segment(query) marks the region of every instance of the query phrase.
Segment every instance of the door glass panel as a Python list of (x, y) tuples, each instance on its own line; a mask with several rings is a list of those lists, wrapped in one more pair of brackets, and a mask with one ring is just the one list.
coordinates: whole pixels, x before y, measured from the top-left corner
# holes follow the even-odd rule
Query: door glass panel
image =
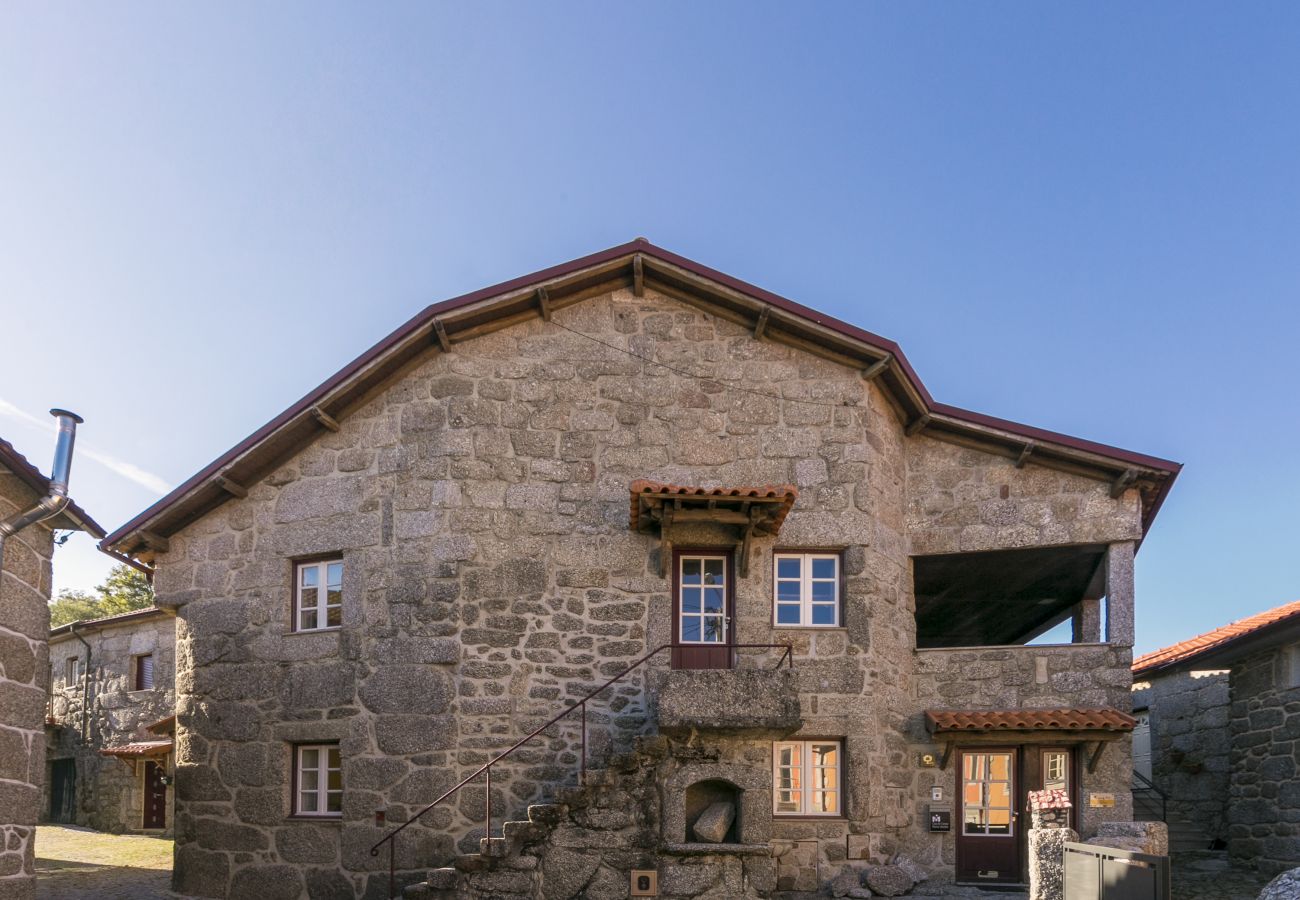
[(682, 584), (699, 584), (701, 568), (699, 559), (684, 558), (682, 561)]
[(1069, 751), (1044, 751), (1042, 760), (1043, 776), (1043, 788), (1069, 791)]
[(725, 579), (723, 574), (724, 564), (724, 560), (720, 558), (707, 558), (703, 561), (704, 567), (704, 584), (722, 584)]
[(1013, 834), (1013, 756), (1010, 752), (963, 753), (962, 817), (963, 833), (970, 835), (1006, 836)]
[(684, 616), (681, 623), (681, 640), (684, 642), (700, 642), (701, 626), (700, 617), (696, 616), (688, 617)]
[(682, 557), (680, 561), (679, 618), (679, 640), (684, 643), (709, 643), (722, 644), (727, 642), (726, 602), (727, 598), (726, 559), (718, 557)]
[(705, 611), (712, 612), (721, 612), (724, 607), (724, 590), (720, 588), (709, 587), (704, 589)]
[(701, 588), (682, 588), (682, 613), (699, 613), (701, 610)]

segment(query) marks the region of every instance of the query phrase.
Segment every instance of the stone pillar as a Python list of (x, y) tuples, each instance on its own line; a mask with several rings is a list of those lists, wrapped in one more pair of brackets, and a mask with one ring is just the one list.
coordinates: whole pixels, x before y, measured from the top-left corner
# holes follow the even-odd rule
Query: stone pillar
[(1106, 558), (1106, 638), (1107, 642), (1117, 646), (1132, 647), (1134, 642), (1134, 561), (1135, 545), (1132, 541), (1109, 544)]
[(1078, 841), (1078, 834), (1069, 827), (1071, 804), (1067, 792), (1058, 790), (1029, 791), (1028, 798), (1032, 826), (1028, 833), (1029, 865), (1029, 900), (1063, 900), (1063, 863), (1064, 843)]
[[(45, 746), (44, 727), (47, 690), (50, 566), (53, 533), (43, 525), (33, 525), (5, 541), (0, 579), (0, 900), (27, 900), (35, 896), (34, 855), (35, 829), (42, 797)], [(30, 492), (19, 493), (17, 479), (0, 467), (0, 519), (30, 504)]]
[(1099, 599), (1085, 598), (1078, 603), (1074, 612), (1072, 627), (1072, 642), (1077, 643), (1099, 643), (1101, 639), (1101, 611)]

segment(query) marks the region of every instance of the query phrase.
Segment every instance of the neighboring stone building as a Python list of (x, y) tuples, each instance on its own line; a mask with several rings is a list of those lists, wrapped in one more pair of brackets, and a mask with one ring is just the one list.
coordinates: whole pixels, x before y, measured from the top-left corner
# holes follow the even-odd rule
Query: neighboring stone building
[[(431, 307), (104, 542), (156, 566), (158, 605), (177, 609), (177, 890), (211, 897), (387, 897), (387, 845), (370, 852), (392, 829), (607, 680), (619, 680), (493, 768), (490, 795), (479, 776), (394, 839), (398, 881), (450, 896), (618, 897), (655, 876), (660, 896), (764, 896), (858, 877), (840, 867), (870, 868), (878, 882), (927, 873), (936, 879), (1018, 884), (1026, 870), (1021, 812), (1028, 789), (1067, 790), (1081, 834), (1131, 816), (1129, 729), (1133, 554), (1178, 471), (1176, 464), (934, 403), (895, 344), (640, 241)], [(1071, 622), (1075, 643), (1026, 646), (1031, 639)], [(488, 797), (493, 840), (481, 844)]]
[(1202, 635), (1140, 657), (1133, 663), (1135, 709), (1149, 721), (1150, 778), (1167, 797), (1173, 813), (1205, 826), (1212, 838), (1226, 840), (1229, 855), (1271, 875), (1300, 865), (1300, 613), (1299, 600), (1232, 623)]
[[(44, 773), (44, 742), (42, 733), (47, 685), (47, 638), (55, 530), (84, 530), (100, 538), (105, 532), (75, 504), (69, 503), (56, 517), (31, 525), (1, 539), (0, 568), (0, 900), (34, 896), (33, 847)], [(50, 481), (7, 442), (0, 439), (0, 523), (31, 508), (50, 492)]]
[(46, 782), (43, 812), (46, 821), (83, 825), (107, 832), (170, 832), (172, 827), (172, 732), (174, 728), (175, 617), (170, 611), (150, 607), (100, 619), (66, 624), (50, 631), (51, 692), (46, 730)]

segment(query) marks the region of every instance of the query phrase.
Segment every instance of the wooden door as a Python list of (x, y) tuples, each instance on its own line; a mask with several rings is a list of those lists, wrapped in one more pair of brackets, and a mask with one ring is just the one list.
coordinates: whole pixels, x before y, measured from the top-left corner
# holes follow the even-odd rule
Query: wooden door
[(51, 775), (49, 820), (54, 823), (75, 824), (76, 805), (75, 778), (75, 761), (71, 759), (59, 759), (52, 762)]
[(1024, 777), (1026, 789), (1021, 795), (1023, 831), (1027, 831), (1031, 824), (1026, 792), (1045, 789), (1064, 790), (1071, 799), (1070, 826), (1076, 829), (1079, 810), (1077, 760), (1073, 748), (1069, 746), (1031, 746), (1024, 747)]
[(165, 766), (153, 761), (145, 761), (143, 774), (144, 796), (143, 829), (164, 829), (166, 825), (166, 785), (162, 780), (165, 773)]
[(1020, 818), (1017, 812), (1018, 755), (1016, 748), (979, 748), (960, 749), (957, 770), (959, 782), (958, 794), (957, 881), (980, 884), (1011, 884), (1021, 882)]
[(730, 551), (681, 549), (674, 551), (674, 643), (679, 645), (672, 649), (672, 667), (678, 669), (730, 669), (733, 661), (732, 618), (734, 604), (733, 591), (734, 573)]

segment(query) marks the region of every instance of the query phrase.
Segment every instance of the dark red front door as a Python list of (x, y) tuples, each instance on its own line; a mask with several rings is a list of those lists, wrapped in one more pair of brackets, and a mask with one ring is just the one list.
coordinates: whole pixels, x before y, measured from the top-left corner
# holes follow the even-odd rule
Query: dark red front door
[(731, 628), (733, 605), (733, 575), (731, 554), (727, 551), (678, 549), (674, 551), (674, 643), (679, 645), (672, 650), (672, 667), (679, 669), (728, 669), (732, 667)]
[(164, 766), (152, 761), (145, 761), (143, 779), (144, 785), (144, 802), (143, 825), (144, 829), (162, 829), (166, 827), (166, 786), (163, 779), (165, 772)]
[(961, 882), (996, 884), (1018, 883), (1021, 879), (1020, 834), (1017, 797), (1018, 754), (1015, 748), (969, 748), (958, 751), (958, 789), (957, 880)]

